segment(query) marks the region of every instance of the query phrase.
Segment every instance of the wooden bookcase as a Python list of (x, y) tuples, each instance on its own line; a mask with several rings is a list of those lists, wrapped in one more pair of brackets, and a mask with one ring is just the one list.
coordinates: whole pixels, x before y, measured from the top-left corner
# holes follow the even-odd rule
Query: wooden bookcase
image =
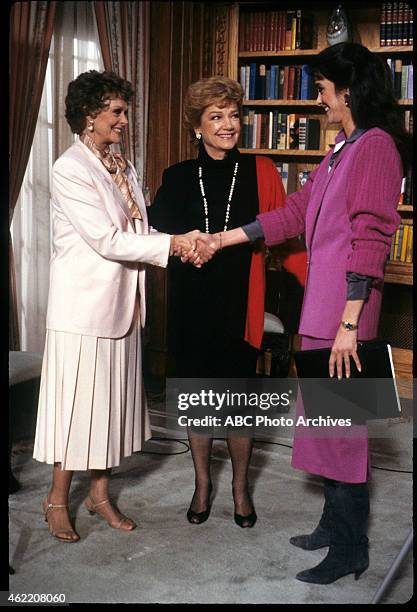
[[(254, 61), (267, 64), (275, 63), (284, 64), (306, 64), (324, 48), (328, 46), (326, 35), (327, 22), (336, 3), (322, 2), (312, 3), (276, 2), (238, 2), (228, 6), (227, 35), (218, 45), (224, 56), (224, 39), (227, 41), (227, 66), (224, 73), (239, 82), (240, 65)], [(306, 49), (275, 51), (239, 51), (239, 26), (244, 13), (266, 11), (278, 11), (298, 8), (314, 11), (315, 31), (315, 46), (311, 49)], [(325, 113), (316, 106), (315, 100), (252, 100), (244, 100), (244, 107), (257, 108), (267, 110), (280, 109), (284, 112), (320, 116), (321, 125), (320, 150), (310, 150), (249, 149), (239, 148), (242, 153), (267, 155), (276, 161), (280, 161), (297, 164), (297, 170), (304, 165), (318, 164), (328, 151), (335, 134), (334, 125), (327, 129)], [(352, 26), (353, 41), (367, 46), (370, 50), (383, 56), (408, 60), (412, 59), (413, 46), (380, 46), (380, 26), (381, 2), (368, 2), (361, 3), (343, 2)], [(385, 283), (398, 284), (406, 286), (411, 293), (413, 281), (412, 264), (389, 261), (386, 270)], [(393, 353), (398, 376), (404, 378), (412, 378), (412, 351), (398, 346)], [(400, 215), (410, 218), (413, 211), (413, 206), (399, 206)], [(399, 102), (404, 110), (413, 108), (413, 100), (404, 99)], [(297, 338), (292, 345), (298, 347)]]

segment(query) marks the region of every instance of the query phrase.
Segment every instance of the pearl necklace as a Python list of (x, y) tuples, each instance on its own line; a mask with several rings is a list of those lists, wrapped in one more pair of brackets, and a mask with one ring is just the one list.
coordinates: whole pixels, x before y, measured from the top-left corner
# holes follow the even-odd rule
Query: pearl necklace
[[(236, 179), (239, 164), (236, 161), (235, 165), (227, 204), (225, 216), (225, 223), (223, 231), (227, 231), (227, 227), (229, 219), (230, 213), (230, 206), (233, 195)], [(202, 176), (202, 168), (200, 165), (198, 169), (199, 173), (199, 181), (201, 194), (203, 199), (205, 216), (205, 232), (209, 233), (208, 205), (207, 200), (205, 194), (203, 181)]]

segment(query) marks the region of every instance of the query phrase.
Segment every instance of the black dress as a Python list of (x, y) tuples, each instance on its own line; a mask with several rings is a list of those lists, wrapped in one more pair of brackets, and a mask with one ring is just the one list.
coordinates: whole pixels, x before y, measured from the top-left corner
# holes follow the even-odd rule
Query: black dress
[[(257, 350), (244, 341), (249, 275), (253, 247), (250, 243), (231, 247), (216, 253), (212, 260), (199, 269), (189, 264), (183, 264), (178, 257), (171, 258), (168, 268), (168, 347), (175, 364), (175, 377), (247, 377), (255, 375)], [(214, 160), (206, 153), (204, 145), (200, 144), (198, 159), (184, 161), (165, 170), (162, 184), (148, 213), (150, 224), (157, 230), (173, 234), (185, 233), (194, 229), (205, 231), (205, 218), (203, 202), (199, 184), (198, 167), (202, 167), (204, 188), (208, 205), (209, 233), (223, 231), (227, 204), (235, 163), (239, 163), (235, 187), (231, 203), (228, 229), (236, 228), (253, 221), (259, 210), (255, 157), (242, 156), (237, 149), (231, 150), (223, 160)]]

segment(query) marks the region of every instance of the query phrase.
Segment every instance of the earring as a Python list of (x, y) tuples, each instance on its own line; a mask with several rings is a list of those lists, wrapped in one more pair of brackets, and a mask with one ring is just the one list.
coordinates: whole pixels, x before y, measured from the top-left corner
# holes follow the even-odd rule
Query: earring
[(200, 140), (202, 136), (200, 132), (198, 132), (196, 133), (196, 137), (199, 141)]
[(94, 129), (94, 122), (92, 121), (90, 121), (88, 125), (88, 129), (91, 133)]
[(350, 107), (350, 97), (347, 93), (344, 97), (345, 106), (348, 107)]

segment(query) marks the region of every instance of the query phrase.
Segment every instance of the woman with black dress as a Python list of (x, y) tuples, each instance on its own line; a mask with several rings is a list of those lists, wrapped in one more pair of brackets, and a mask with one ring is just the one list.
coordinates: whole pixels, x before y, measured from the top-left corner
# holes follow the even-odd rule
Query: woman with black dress
[[(273, 162), (269, 158), (241, 155), (237, 148), (241, 127), (241, 108), (243, 93), (240, 84), (226, 77), (210, 77), (190, 85), (185, 101), (185, 124), (198, 148), (198, 158), (178, 163), (165, 170), (161, 186), (149, 211), (150, 223), (161, 232), (182, 233), (197, 228), (206, 233), (224, 231), (249, 223), (259, 211), (266, 211), (283, 205), (285, 194), (280, 177)], [(173, 261), (169, 266), (168, 344), (175, 366), (175, 376), (179, 378), (246, 378), (255, 376), (258, 351), (262, 341), (264, 312), (264, 245), (259, 241), (253, 244), (243, 244), (219, 253), (202, 268)], [(233, 466), (232, 490), (235, 508), (235, 522), (242, 527), (253, 527), (257, 517), (248, 492), (248, 471), (253, 439), (247, 434), (227, 436), (227, 442)], [(200, 524), (209, 517), (211, 489), (210, 466), (212, 438), (189, 430), (190, 445), (196, 474), (194, 495), (186, 517), (191, 523)], [(302, 282), (305, 272), (305, 254), (301, 251), (288, 256), (289, 267)]]

